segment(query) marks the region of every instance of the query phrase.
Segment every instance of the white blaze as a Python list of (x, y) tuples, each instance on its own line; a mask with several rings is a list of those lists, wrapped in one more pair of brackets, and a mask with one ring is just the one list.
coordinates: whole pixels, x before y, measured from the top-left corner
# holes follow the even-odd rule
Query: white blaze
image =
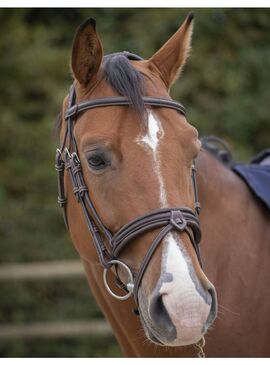
[(173, 281), (163, 283), (160, 289), (160, 294), (163, 295), (163, 302), (169, 314), (172, 321), (176, 328), (177, 334), (176, 345), (187, 345), (199, 340), (202, 334), (201, 332), (203, 325), (206, 321), (210, 310), (210, 305), (206, 303), (204, 299), (199, 294), (191, 277), (190, 274), (187, 260), (189, 260), (183, 253), (172, 234), (169, 232), (165, 239), (167, 249), (165, 262), (163, 263), (165, 272), (173, 274)]
[(145, 143), (151, 149), (154, 154), (156, 155), (159, 142), (159, 138), (161, 137), (162, 138), (164, 133), (163, 132), (162, 127), (160, 123), (154, 116), (151, 112), (148, 115), (148, 130), (146, 135), (141, 138), (141, 142)]
[(152, 112), (148, 112), (148, 123), (147, 134), (137, 139), (137, 142), (147, 147), (151, 152), (153, 156), (153, 167), (158, 179), (160, 192), (159, 195), (161, 207), (165, 207), (167, 204), (167, 200), (165, 187), (161, 172), (161, 167), (159, 157), (159, 153), (158, 149), (160, 142), (164, 135), (164, 131), (160, 122), (155, 116)]
[[(174, 279), (170, 282), (163, 282), (159, 292), (163, 297), (163, 301), (170, 317), (177, 330), (177, 337), (175, 341), (175, 345), (184, 345), (192, 343), (200, 339), (202, 327), (208, 316), (210, 307), (201, 296), (198, 292), (194, 282), (191, 277), (189, 269), (192, 265), (188, 256), (184, 255), (180, 238), (175, 238), (170, 231), (164, 239), (164, 256), (161, 273), (171, 273)], [(151, 153), (153, 161), (153, 168), (158, 180), (159, 186), (159, 194), (160, 206), (164, 207), (168, 206), (167, 198), (164, 181), (162, 175), (159, 148), (161, 140), (164, 136), (164, 132), (161, 123), (151, 111), (148, 111), (148, 124), (147, 133), (143, 136), (141, 136), (135, 140)]]

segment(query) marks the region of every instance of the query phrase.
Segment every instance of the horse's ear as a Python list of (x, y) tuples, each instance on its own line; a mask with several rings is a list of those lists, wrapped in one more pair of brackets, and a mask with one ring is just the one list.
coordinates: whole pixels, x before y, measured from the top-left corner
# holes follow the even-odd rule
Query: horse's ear
[(157, 71), (167, 87), (169, 89), (171, 85), (175, 82), (181, 71), (186, 61), (190, 49), (194, 15), (191, 12), (186, 18), (183, 24), (173, 36), (149, 59), (149, 65), (152, 70)]
[(72, 49), (71, 64), (72, 72), (75, 77), (83, 86), (87, 86), (93, 76), (97, 73), (101, 63), (103, 55), (102, 45), (96, 32), (96, 23), (94, 19), (91, 18), (84, 21), (78, 28), (74, 37)]

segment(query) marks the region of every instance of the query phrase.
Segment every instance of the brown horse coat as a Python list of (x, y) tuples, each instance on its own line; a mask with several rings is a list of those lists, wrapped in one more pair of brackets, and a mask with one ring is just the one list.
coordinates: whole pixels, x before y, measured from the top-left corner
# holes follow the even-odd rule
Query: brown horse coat
[[(199, 188), (202, 208), (201, 219), (203, 236), (202, 248), (205, 271), (207, 275), (214, 284), (217, 290), (219, 306), (219, 314), (212, 328), (206, 336), (205, 352), (207, 357), (270, 357), (270, 348), (269, 344), (270, 334), (270, 295), (269, 291), (270, 273), (269, 267), (270, 253), (270, 214), (254, 197), (239, 177), (206, 152), (202, 151), (198, 158)], [(135, 306), (132, 300), (127, 303), (120, 303), (109, 296), (100, 283), (102, 268), (84, 261), (86, 271), (90, 287), (98, 303), (109, 322), (126, 356), (159, 357), (171, 357), (196, 356), (196, 351), (193, 346), (189, 346), (181, 348), (164, 348), (155, 345), (146, 340), (139, 319), (130, 313)]]
[[(205, 356), (242, 356), (270, 356), (270, 320), (270, 271), (268, 266), (270, 259), (270, 214), (252, 195), (240, 178), (202, 149), (199, 153), (200, 145), (196, 130), (188, 124), (183, 116), (176, 115), (175, 111), (161, 110), (156, 113), (163, 127), (165, 137), (160, 145), (159, 163), (164, 177), (164, 185), (168, 187), (166, 201), (170, 206), (184, 206), (193, 207), (194, 202), (190, 176), (191, 160), (197, 156), (198, 183), (202, 210), (200, 218), (203, 236), (202, 247), (205, 275), (201, 270), (188, 237), (184, 234), (179, 237), (179, 243), (189, 258), (190, 268), (203, 288), (207, 288), (210, 281), (215, 285), (219, 304), (218, 317), (206, 336)], [(74, 131), (81, 157), (84, 174), (92, 200), (104, 223), (113, 232), (132, 219), (159, 207), (157, 197), (158, 186), (148, 154), (133, 141), (143, 131), (137, 116), (127, 108), (119, 107), (85, 112), (77, 121)], [(128, 356), (162, 357), (177, 356), (196, 356), (197, 351), (193, 345), (173, 347), (156, 345), (146, 338), (140, 319), (132, 314), (135, 301), (120, 302), (110, 296), (103, 285), (102, 278), (103, 269), (99, 262), (84, 221), (83, 214), (73, 195), (70, 181), (66, 177), (65, 182), (68, 200), (67, 212), (70, 225), (71, 238), (82, 259), (92, 293), (111, 326), (124, 353)], [(73, 45), (71, 66), (75, 78), (78, 101), (116, 95), (115, 90), (104, 80), (102, 61), (103, 54), (101, 44), (95, 30), (95, 22), (91, 20), (82, 24), (76, 34)], [(145, 76), (146, 94), (169, 99), (167, 91), (178, 76), (187, 58), (192, 30), (192, 18), (190, 15), (181, 27), (171, 38), (150, 60), (130, 63)], [(141, 296), (145, 301), (146, 308), (159, 277), (164, 243), (156, 251), (143, 278)], [(91, 146), (101, 144), (110, 153), (113, 168), (99, 175), (89, 168), (85, 155)], [(131, 244), (123, 254), (123, 260), (137, 269), (153, 236), (153, 231)], [(63, 116), (68, 104), (65, 99), (63, 107)], [(64, 133), (64, 121), (61, 131), (61, 140)]]

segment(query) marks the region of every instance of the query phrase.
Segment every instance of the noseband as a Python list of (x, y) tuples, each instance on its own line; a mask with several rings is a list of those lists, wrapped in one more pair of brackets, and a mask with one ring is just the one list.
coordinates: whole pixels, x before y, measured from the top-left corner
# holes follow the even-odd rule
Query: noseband
[[(130, 297), (133, 293), (137, 306), (138, 304), (138, 291), (145, 271), (156, 249), (164, 237), (171, 231), (186, 232), (195, 250), (200, 265), (202, 265), (200, 254), (200, 248), (199, 243), (201, 238), (201, 234), (198, 216), (200, 209), (200, 205), (198, 199), (195, 164), (193, 163), (191, 176), (193, 185), (195, 202), (195, 212), (191, 209), (186, 207), (172, 208), (166, 208), (153, 211), (137, 218), (125, 225), (119, 230), (113, 234), (105, 227), (94, 206), (89, 195), (87, 186), (84, 179), (76, 141), (73, 131), (75, 122), (84, 111), (91, 109), (112, 106), (128, 106), (132, 104), (126, 97), (113, 97), (89, 100), (80, 103), (76, 103), (76, 94), (74, 85), (72, 85), (69, 94), (69, 104), (65, 115), (66, 127), (63, 142), (60, 148), (56, 150), (56, 159), (55, 164), (58, 180), (58, 202), (63, 210), (64, 219), (68, 229), (67, 208), (67, 199), (64, 188), (64, 174), (66, 169), (73, 187), (73, 192), (78, 202), (82, 208), (88, 229), (90, 233), (101, 264), (104, 268), (104, 284), (111, 295), (120, 300), (124, 300)], [(138, 272), (134, 273), (126, 264), (118, 259), (122, 251), (135, 239), (144, 234), (158, 228), (159, 232), (153, 241), (144, 258)], [(173, 109), (185, 116), (185, 109), (181, 104), (176, 101), (145, 96), (143, 99), (145, 105), (156, 108), (160, 107)], [(107, 282), (107, 271), (116, 265), (116, 283), (126, 291), (126, 295), (120, 296), (112, 292)], [(118, 277), (117, 270), (120, 267), (126, 271), (129, 278), (127, 284), (123, 284)]]

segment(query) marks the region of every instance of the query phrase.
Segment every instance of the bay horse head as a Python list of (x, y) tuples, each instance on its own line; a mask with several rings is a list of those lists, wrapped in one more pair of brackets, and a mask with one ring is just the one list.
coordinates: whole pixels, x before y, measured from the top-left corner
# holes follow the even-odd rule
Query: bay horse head
[[(97, 34), (95, 21), (91, 18), (83, 22), (76, 32), (73, 43), (71, 65), (74, 81), (68, 97), (64, 100), (60, 133), (61, 147), (57, 150), (56, 163), (58, 174), (59, 198), (72, 239), (81, 257), (97, 267), (105, 267), (104, 282), (99, 276), (100, 285), (118, 299), (127, 299), (133, 292), (142, 324), (149, 339), (156, 343), (171, 346), (181, 346), (196, 343), (204, 335), (216, 316), (217, 307), (215, 289), (202, 270), (199, 247), (200, 229), (198, 217), (199, 209), (197, 194), (194, 162), (200, 150), (200, 143), (197, 130), (186, 121), (184, 106), (170, 99), (169, 90), (185, 64), (189, 51), (194, 17), (190, 14), (179, 29), (150, 59), (146, 60), (127, 52), (115, 53), (104, 57), (100, 39)], [(118, 283), (124, 290), (124, 294), (112, 292), (108, 272), (111, 268)]]

